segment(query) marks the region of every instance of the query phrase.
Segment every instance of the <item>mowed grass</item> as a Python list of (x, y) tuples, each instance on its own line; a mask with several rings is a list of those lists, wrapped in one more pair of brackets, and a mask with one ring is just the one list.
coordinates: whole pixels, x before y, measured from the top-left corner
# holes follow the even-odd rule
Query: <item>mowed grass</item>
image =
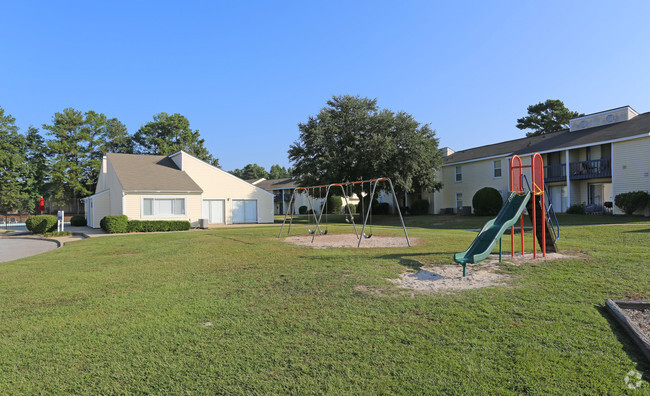
[[(0, 265), (0, 394), (58, 393), (87, 394), (139, 393), (174, 394), (593, 394), (625, 394), (624, 375), (633, 368), (650, 377), (650, 366), (604, 309), (605, 298), (650, 299), (650, 222), (619, 226), (568, 227), (562, 230), (561, 251), (578, 257), (561, 261), (529, 263), (519, 267), (504, 265), (503, 271), (513, 277), (510, 286), (431, 295), (399, 290), (386, 280), (425, 264), (452, 264), (452, 254), (466, 249), (477, 233), (467, 231), (409, 228), (409, 235), (421, 238), (423, 244), (409, 248), (343, 249), (315, 249), (288, 244), (276, 238), (279, 226), (223, 229), (178, 233), (130, 235), (88, 239), (42, 255)], [(400, 235), (401, 228), (377, 228), (375, 235)], [(352, 232), (350, 227), (330, 225), (329, 232)], [(634, 394), (650, 394), (650, 384), (645, 382)], [(291, 233), (306, 232), (306, 225), (298, 225)]]
[[(481, 229), (484, 224), (496, 216), (487, 216), (431, 215), (419, 215), (413, 216), (409, 215), (403, 217), (406, 227), (411, 227), (437, 229)], [(622, 224), (646, 223), (649, 218), (642, 216), (582, 215), (562, 214), (557, 214), (557, 219), (560, 226), (591, 225)], [(402, 226), (398, 215), (374, 215), (371, 220), (373, 225)], [(347, 216), (339, 215), (323, 214), (321, 222), (329, 224), (348, 224), (345, 220)], [(293, 220), (293, 224), (314, 224), (313, 216), (304, 215), (296, 215)], [(282, 225), (285, 215), (275, 215), (275, 222)], [(524, 226), (532, 226), (529, 216), (524, 216)], [(361, 215), (356, 214), (354, 222), (361, 223)], [(287, 224), (291, 220), (287, 218)]]

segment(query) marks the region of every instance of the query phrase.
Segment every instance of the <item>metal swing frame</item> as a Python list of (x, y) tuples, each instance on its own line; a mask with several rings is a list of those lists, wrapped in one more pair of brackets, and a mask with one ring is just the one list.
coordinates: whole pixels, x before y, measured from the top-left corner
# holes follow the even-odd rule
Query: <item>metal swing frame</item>
[[(337, 183), (326, 185), (303, 187), (297, 187), (293, 192), (289, 203), (290, 213), (285, 213), (284, 219), (278, 237), (279, 239), (282, 234), (288, 217), (289, 223), (287, 231), (288, 236), (290, 233), (294, 215), (296, 196), (301, 191), (307, 191), (308, 201), (310, 208), (316, 222), (316, 226), (312, 236), (312, 243), (314, 242), (316, 234), (324, 235), (320, 226), (322, 220), (323, 210), (321, 209), (319, 216), (316, 216), (311, 198), (309, 194), (309, 189), (313, 189), (326, 187), (325, 202), (327, 199), (332, 187), (340, 187), (346, 202), (346, 207), (351, 219), (352, 223), (358, 242), (357, 247), (360, 247), (361, 243), (365, 238), (363, 237), (371, 213), (372, 207), (371, 203), (375, 195), (377, 186), (379, 182), (388, 182), (395, 207), (399, 216), (400, 220), (408, 246), (411, 246), (410, 241), (399, 205), (392, 181), (386, 177), (360, 181)], [(371, 190), (367, 212), (364, 217), (361, 235), (357, 230), (353, 215), (349, 206), (348, 198), (344, 186), (350, 186), (364, 183), (369, 183)]]

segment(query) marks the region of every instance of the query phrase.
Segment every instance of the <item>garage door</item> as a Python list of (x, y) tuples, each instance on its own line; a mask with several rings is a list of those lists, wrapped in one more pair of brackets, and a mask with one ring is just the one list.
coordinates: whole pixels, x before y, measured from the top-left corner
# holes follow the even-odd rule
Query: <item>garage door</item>
[(203, 200), (202, 211), (202, 218), (206, 218), (210, 224), (224, 224), (224, 212), (225, 205), (223, 200)]
[(232, 223), (257, 223), (257, 200), (232, 200)]

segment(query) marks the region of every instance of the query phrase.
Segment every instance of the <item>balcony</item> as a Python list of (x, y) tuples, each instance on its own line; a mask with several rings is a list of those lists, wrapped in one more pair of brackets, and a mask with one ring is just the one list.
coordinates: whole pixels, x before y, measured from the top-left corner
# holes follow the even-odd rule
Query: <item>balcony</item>
[(544, 176), (545, 182), (549, 182), (566, 181), (566, 164), (553, 164), (544, 166)]
[[(570, 180), (580, 180), (598, 178), (611, 177), (611, 158), (602, 158), (602, 159), (584, 161), (572, 162), (569, 164), (570, 176)], [(544, 166), (544, 174), (545, 182), (566, 181), (566, 164), (553, 164)]]
[[(274, 202), (281, 202), (283, 201), (283, 197), (282, 194), (277, 194), (275, 195), (274, 196)], [(285, 193), (284, 197), (284, 201), (287, 202), (288, 202), (291, 200), (292, 194), (288, 193)]]

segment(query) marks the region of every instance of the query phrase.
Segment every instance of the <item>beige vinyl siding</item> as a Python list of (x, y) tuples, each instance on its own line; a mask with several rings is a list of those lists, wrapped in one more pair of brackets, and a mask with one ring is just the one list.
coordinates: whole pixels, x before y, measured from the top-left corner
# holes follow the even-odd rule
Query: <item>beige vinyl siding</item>
[[(459, 164), (452, 164), (442, 167), (441, 173), (442, 189), (434, 194), (434, 209), (435, 213), (439, 213), (441, 208), (456, 208), (456, 201), (457, 193), (462, 193), (463, 201), (463, 206), (471, 206), (471, 202), (474, 195), (478, 190), (484, 187), (492, 187), (500, 191), (505, 195), (509, 190), (508, 158), (504, 157), (501, 160), (502, 177), (498, 178), (494, 178), (494, 158), (483, 160)], [(462, 172), (462, 182), (456, 182), (456, 167), (460, 165)], [(522, 158), (522, 162), (526, 162), (526, 158)]]
[(110, 214), (110, 193), (103, 193), (105, 194), (98, 195), (92, 198), (91, 200), (93, 207), (91, 211), (93, 218), (92, 222), (95, 226), (95, 228), (99, 228), (100, 222), (104, 217)]
[[(183, 194), (148, 194), (126, 194), (124, 197), (124, 213), (130, 220), (187, 220), (195, 224), (201, 217), (201, 194), (191, 194), (187, 195)], [(163, 216), (143, 216), (142, 199), (145, 198), (185, 198), (185, 216), (171, 216), (167, 217)]]
[[(613, 190), (612, 195), (615, 196), (622, 193), (634, 191), (650, 191), (650, 162), (649, 158), (650, 148), (650, 137), (646, 137), (628, 141), (612, 143), (612, 176)], [(623, 214), (623, 211), (616, 207), (614, 207), (615, 214)], [(648, 214), (647, 210), (640, 210), (637, 214)]]
[(108, 159), (106, 162), (107, 164), (105, 176), (106, 188), (109, 189), (110, 201), (110, 215), (116, 215), (123, 214), (122, 202), (123, 190), (121, 185), (118, 179), (114, 169)]
[[(273, 195), (268, 192), (230, 174), (195, 158), (183, 152), (172, 157), (172, 160), (198, 184), (203, 191), (202, 199), (206, 200), (211, 199), (221, 199), (225, 200), (225, 218), (226, 224), (232, 224), (232, 199), (257, 200), (257, 205), (258, 223), (272, 223), (274, 220), (273, 214), (274, 206)], [(197, 205), (199, 216), (201, 215), (201, 201)]]

